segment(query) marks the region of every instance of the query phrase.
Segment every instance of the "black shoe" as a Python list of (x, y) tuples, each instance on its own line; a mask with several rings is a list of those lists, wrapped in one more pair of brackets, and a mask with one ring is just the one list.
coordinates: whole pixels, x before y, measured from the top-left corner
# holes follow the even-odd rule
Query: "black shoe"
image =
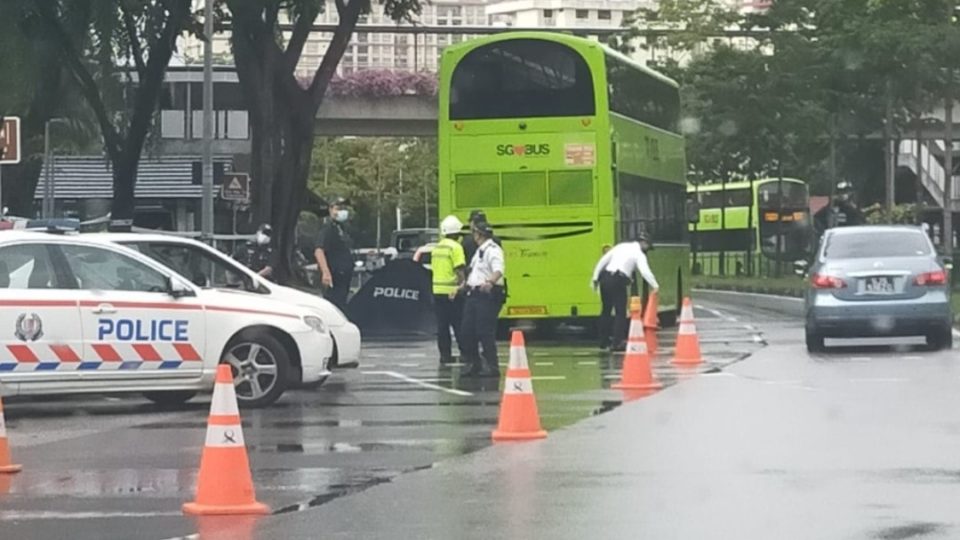
[(485, 361), (481, 361), (481, 368), (478, 373), (479, 377), (490, 378), (499, 378), (501, 374), (500, 373), (499, 367), (497, 364), (489, 365)]
[(611, 348), (611, 352), (625, 352), (626, 347), (626, 343), (624, 342), (612, 347)]
[(479, 377), (488, 378), (499, 378), (501, 375), (499, 369), (483, 369), (478, 374)]
[(482, 370), (478, 362), (473, 362), (475, 363), (470, 363), (467, 367), (460, 372), (460, 378), (466, 378), (475, 377), (479, 376)]

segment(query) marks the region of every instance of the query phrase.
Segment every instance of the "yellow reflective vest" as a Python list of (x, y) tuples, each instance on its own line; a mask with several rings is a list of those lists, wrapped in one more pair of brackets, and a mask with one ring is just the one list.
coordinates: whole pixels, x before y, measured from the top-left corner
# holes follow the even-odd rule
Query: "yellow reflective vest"
[(431, 252), (431, 266), (433, 274), (433, 293), (439, 295), (454, 292), (458, 286), (456, 269), (465, 266), (466, 262), (463, 247), (458, 241), (447, 238), (442, 238)]

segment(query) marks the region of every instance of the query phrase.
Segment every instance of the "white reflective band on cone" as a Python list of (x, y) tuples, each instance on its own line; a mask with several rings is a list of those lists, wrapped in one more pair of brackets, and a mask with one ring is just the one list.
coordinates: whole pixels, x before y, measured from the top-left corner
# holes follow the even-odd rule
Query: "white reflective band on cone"
[(681, 322), (679, 327), (678, 334), (688, 335), (697, 333), (696, 332), (695, 324), (691, 322)]
[(528, 368), (528, 362), (525, 349), (518, 347), (511, 347), (510, 352), (510, 360), (508, 366), (513, 369), (524, 369)]
[(235, 391), (233, 384), (217, 383), (214, 390), (211, 406), (211, 413), (219, 415), (238, 415), (239, 413)]
[(5, 419), (2, 414), (1, 412), (0, 415), (0, 437), (6, 437), (7, 433), (6, 432), (6, 428)]
[(626, 349), (626, 352), (635, 354), (642, 353), (647, 353), (646, 343), (642, 342), (628, 342)]
[(504, 394), (533, 394), (532, 381), (528, 378), (515, 378), (507, 377), (505, 383), (504, 390)]
[(237, 424), (232, 426), (216, 425), (209, 425), (207, 431), (205, 445), (208, 447), (240, 447), (244, 446), (244, 442), (241, 425)]

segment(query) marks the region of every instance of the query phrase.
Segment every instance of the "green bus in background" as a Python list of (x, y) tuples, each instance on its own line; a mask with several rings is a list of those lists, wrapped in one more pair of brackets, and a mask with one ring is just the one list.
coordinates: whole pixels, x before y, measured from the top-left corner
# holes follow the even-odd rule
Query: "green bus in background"
[[(771, 261), (789, 262), (807, 259), (812, 248), (813, 232), (807, 184), (801, 180), (783, 177), (782, 184), (776, 177), (756, 180), (688, 187), (688, 192), (699, 207), (699, 222), (690, 226), (701, 273), (734, 275), (757, 272)], [(723, 272), (720, 272), (720, 259), (714, 255), (724, 251)], [(779, 256), (777, 245), (777, 235), (781, 235)]]
[(642, 230), (652, 233), (655, 245), (649, 260), (661, 285), (660, 310), (674, 314), (689, 284), (684, 139), (678, 134), (679, 94), (677, 83), (594, 41), (551, 32), (515, 32), (476, 39), (445, 48), (441, 61), (439, 97), (439, 215), (455, 214), (465, 222), (471, 209), (483, 209), (505, 247), (508, 297), (500, 317), (511, 319), (560, 320), (599, 315), (600, 297), (590, 287), (591, 272), (605, 248)]

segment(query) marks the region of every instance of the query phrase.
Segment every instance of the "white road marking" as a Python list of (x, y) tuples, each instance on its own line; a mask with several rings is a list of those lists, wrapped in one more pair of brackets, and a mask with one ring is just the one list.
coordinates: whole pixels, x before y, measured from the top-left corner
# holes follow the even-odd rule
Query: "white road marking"
[(531, 380), (566, 380), (566, 377), (562, 375), (550, 375), (548, 376), (533, 376), (532, 375)]
[(720, 311), (715, 309), (706, 307), (698, 304), (694, 304), (694, 308), (700, 309), (707, 312), (712, 314), (716, 317), (726, 321), (737, 322), (737, 318), (727, 315)]
[(896, 383), (907, 382), (910, 380), (906, 378), (850, 378), (848, 382), (865, 382), (888, 383)]
[(178, 516), (182, 516), (183, 512), (124, 512), (120, 511), (114, 512), (66, 512), (44, 511), (2, 511), (0, 514), (0, 520), (41, 520), (58, 519), (62, 520), (85, 519), (120, 518), (163, 517)]
[(850, 361), (861, 362), (868, 362), (873, 361), (873, 357), (850, 357), (849, 359)]
[(579, 361), (578, 360), (577, 365), (596, 365), (599, 363), (596, 361)]
[(396, 365), (400, 367), (407, 367), (409, 368), (418, 367), (421, 365), (418, 363), (397, 363)]
[(554, 366), (554, 362), (534, 362), (534, 365), (537, 366)]
[(922, 360), (922, 357), (920, 356), (904, 356), (903, 359), (906, 360), (916, 361), (917, 360)]
[(396, 378), (415, 385), (434, 390), (436, 390), (460, 396), (472, 396), (473, 394), (469, 392), (457, 389), (448, 388), (437, 385), (418, 379), (410, 377), (394, 371), (364, 371), (363, 375), (384, 375)]

